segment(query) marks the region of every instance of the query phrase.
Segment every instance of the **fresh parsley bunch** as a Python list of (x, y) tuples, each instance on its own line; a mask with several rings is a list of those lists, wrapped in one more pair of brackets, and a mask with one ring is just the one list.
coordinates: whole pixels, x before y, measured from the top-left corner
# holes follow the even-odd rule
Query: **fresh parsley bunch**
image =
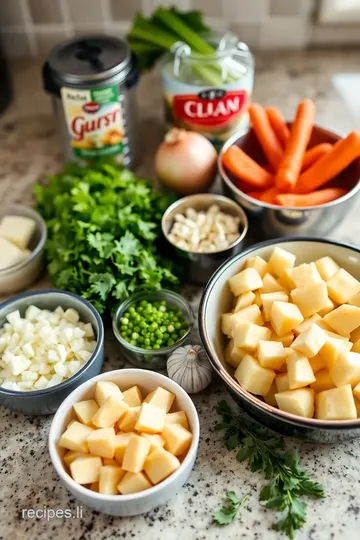
[(317, 498), (325, 497), (323, 486), (310, 478), (308, 472), (301, 468), (297, 451), (286, 451), (283, 439), (273, 436), (268, 430), (246, 423), (242, 417), (236, 415), (224, 400), (218, 404), (216, 411), (222, 418), (222, 422), (215, 425), (216, 430), (224, 430), (224, 440), (226, 447), (230, 450), (238, 449), (236, 459), (241, 462), (247, 461), (252, 472), (262, 470), (268, 483), (264, 486), (260, 493), (259, 498), (266, 508), (285, 513), (282, 518), (273, 525), (274, 529), (285, 534), (292, 539), (295, 531), (303, 527), (306, 520), (306, 505), (300, 498), (304, 496), (311, 496)]
[(50, 178), (48, 186), (36, 185), (34, 189), (37, 209), (46, 221), (48, 229), (48, 239), (46, 249), (49, 276), (56, 287), (74, 292), (89, 300), (102, 314), (108, 305), (122, 300), (135, 291), (177, 287), (179, 283), (178, 275), (175, 271), (175, 264), (161, 255), (161, 218), (164, 211), (174, 199), (152, 190), (151, 181), (138, 178), (130, 171), (112, 163), (103, 162), (90, 167), (82, 167), (76, 164), (67, 165), (63, 172)]

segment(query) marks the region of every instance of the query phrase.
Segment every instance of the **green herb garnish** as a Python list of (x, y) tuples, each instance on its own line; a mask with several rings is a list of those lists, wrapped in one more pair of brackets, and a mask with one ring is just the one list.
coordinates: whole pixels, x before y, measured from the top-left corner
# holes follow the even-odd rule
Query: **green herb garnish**
[(68, 165), (61, 174), (51, 177), (48, 186), (36, 185), (34, 191), (38, 210), (46, 221), (48, 229), (46, 252), (50, 278), (56, 287), (77, 293), (90, 301), (102, 313), (108, 305), (123, 300), (135, 291), (174, 288), (179, 284), (178, 269), (173, 262), (161, 255), (161, 219), (164, 211), (174, 199), (159, 193), (152, 189), (151, 181), (138, 178), (130, 171), (112, 163), (102, 162), (90, 167), (82, 167), (76, 164)]
[(245, 495), (245, 496), (241, 498), (233, 491), (227, 491), (225, 497), (227, 503), (220, 509), (215, 512), (213, 516), (214, 521), (219, 525), (223, 526), (231, 523), (239, 513), (240, 508), (245, 502), (248, 499), (249, 495)]
[(268, 483), (264, 486), (260, 493), (259, 499), (265, 507), (280, 512), (284, 513), (283, 517), (273, 525), (274, 529), (285, 534), (292, 539), (295, 531), (303, 527), (306, 521), (306, 504), (299, 498), (304, 495), (319, 498), (325, 497), (323, 486), (309, 478), (309, 473), (301, 468), (297, 451), (286, 451), (284, 447), (284, 440), (275, 436), (267, 429), (251, 425), (242, 418), (234, 413), (226, 402), (222, 400), (215, 409), (222, 418), (222, 422), (215, 425), (216, 430), (225, 430), (224, 441), (226, 446), (230, 451), (240, 447), (235, 458), (240, 462), (247, 461), (252, 472), (262, 470)]

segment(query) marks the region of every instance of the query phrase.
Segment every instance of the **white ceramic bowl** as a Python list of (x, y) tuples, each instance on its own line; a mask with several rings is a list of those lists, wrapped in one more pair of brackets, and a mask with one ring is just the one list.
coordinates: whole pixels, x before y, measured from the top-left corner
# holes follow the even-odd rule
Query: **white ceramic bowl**
[[(155, 372), (138, 369), (124, 369), (103, 373), (84, 383), (73, 391), (60, 406), (52, 421), (49, 436), (49, 448), (51, 460), (56, 471), (65, 487), (83, 504), (103, 513), (118, 516), (131, 516), (145, 513), (162, 504), (175, 495), (188, 478), (192, 470), (197, 453), (199, 438), (199, 421), (196, 409), (190, 397), (180, 386), (167, 377)], [(186, 412), (193, 437), (192, 443), (186, 457), (177, 471), (156, 486), (142, 492), (128, 495), (105, 495), (94, 492), (76, 483), (65, 470), (62, 460), (65, 450), (58, 446), (58, 442), (67, 425), (74, 416), (72, 409), (73, 404), (81, 400), (93, 398), (95, 385), (100, 380), (109, 380), (119, 385), (120, 389), (124, 390), (137, 384), (144, 394), (152, 391), (161, 386), (176, 395), (174, 406)]]
[(224, 352), (227, 341), (221, 331), (220, 324), (220, 315), (231, 310), (232, 294), (228, 285), (228, 280), (242, 269), (248, 257), (260, 256), (267, 261), (276, 245), (296, 255), (296, 264), (307, 263), (325, 256), (330, 256), (342, 267), (360, 281), (360, 250), (353, 246), (332, 241), (308, 238), (296, 238), (294, 239), (279, 239), (261, 243), (253, 246), (230, 259), (217, 270), (208, 283), (203, 295), (199, 309), (199, 327), (200, 335), (212, 366), (222, 379), (228, 391), (239, 405), (255, 418), (265, 425), (284, 434), (306, 439), (313, 442), (322, 443), (327, 443), (360, 437), (360, 420), (325, 421), (313, 418), (305, 418), (282, 411), (268, 404), (259, 397), (250, 393), (240, 386), (233, 376), (234, 369), (225, 362)]

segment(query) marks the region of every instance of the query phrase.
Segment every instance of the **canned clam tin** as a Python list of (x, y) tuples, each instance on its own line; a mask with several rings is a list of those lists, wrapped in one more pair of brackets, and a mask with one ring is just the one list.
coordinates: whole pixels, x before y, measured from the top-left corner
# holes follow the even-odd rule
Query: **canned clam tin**
[(165, 56), (162, 63), (162, 78), (165, 107), (165, 114), (168, 128), (177, 127), (199, 132), (204, 135), (219, 149), (228, 138), (235, 132), (248, 127), (248, 106), (251, 100), (254, 80), (254, 64), (253, 57), (247, 45), (241, 42), (232, 33), (221, 37), (214, 36), (207, 41), (214, 46), (214, 55), (201, 55), (192, 52), (189, 46), (183, 43), (176, 43), (173, 47), (172, 51)]
[(128, 167), (132, 167), (136, 159), (136, 114), (135, 91), (138, 80), (138, 71), (135, 59), (125, 41), (110, 36), (96, 35), (85, 37), (77, 37), (63, 42), (53, 48), (43, 68), (43, 78), (45, 90), (51, 94), (56, 118), (63, 144), (65, 160), (87, 162), (111, 156)]

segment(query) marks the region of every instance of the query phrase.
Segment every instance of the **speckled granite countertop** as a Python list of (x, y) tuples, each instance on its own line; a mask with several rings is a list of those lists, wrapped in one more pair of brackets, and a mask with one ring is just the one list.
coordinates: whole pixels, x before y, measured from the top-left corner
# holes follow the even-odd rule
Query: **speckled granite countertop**
[[(271, 528), (274, 513), (262, 509), (258, 501), (258, 493), (263, 481), (261, 473), (250, 473), (245, 464), (236, 463), (234, 454), (225, 450), (218, 433), (213, 433), (214, 407), (226, 394), (218, 381), (214, 381), (208, 390), (194, 397), (201, 424), (201, 438), (197, 460), (189, 481), (169, 503), (143, 516), (122, 519), (104, 516), (84, 507), (82, 519), (63, 519), (43, 520), (22, 519), (21, 510), (32, 508), (76, 509), (76, 502), (60, 483), (51, 465), (47, 449), (47, 438), (51, 417), (25, 417), (0, 407), (0, 540), (72, 540), (138, 539), (155, 540), (214, 540), (219, 538), (272, 540), (279, 537)], [(13, 65), (15, 98), (10, 108), (0, 119), (0, 202), (5, 206), (12, 202), (31, 203), (31, 189), (34, 182), (44, 180), (62, 164), (49, 101), (41, 89), (40, 65), (25, 62)], [(358, 51), (309, 52), (258, 57), (255, 96), (261, 103), (278, 105), (290, 117), (299, 99), (308, 96), (316, 100), (318, 122), (346, 131), (353, 127), (350, 116), (331, 84), (331, 75), (337, 72), (358, 72)], [(298, 448), (304, 464), (327, 488), (328, 498), (309, 505), (307, 526), (295, 536), (299, 540), (358, 539), (360, 534), (360, 447), (357, 441), (328, 446), (315, 446), (288, 439), (288, 444)], [(151, 157), (162, 134), (161, 105), (158, 76), (154, 73), (144, 77), (139, 92), (142, 151), (141, 173), (151, 175)], [(211, 524), (211, 514), (221, 504), (225, 489), (234, 489), (241, 493), (250, 492), (251, 496), (242, 513), (242, 519), (222, 530)], [(336, 238), (349, 242), (357, 243), (359, 228), (355, 207), (336, 233)], [(105, 371), (125, 366), (114, 340), (109, 331), (106, 340)], [(189, 296), (195, 309), (198, 303), (199, 291), (190, 289)], [(47, 283), (45, 277), (35, 288)]]

